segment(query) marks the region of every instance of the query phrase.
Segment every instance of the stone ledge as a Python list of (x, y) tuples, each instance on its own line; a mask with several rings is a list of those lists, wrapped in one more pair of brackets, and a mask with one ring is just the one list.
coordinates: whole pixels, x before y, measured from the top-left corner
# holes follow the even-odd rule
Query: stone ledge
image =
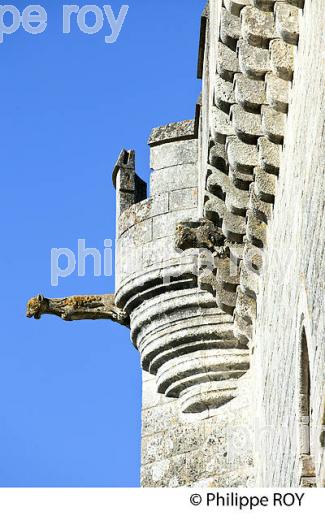
[(195, 134), (195, 120), (186, 120), (180, 122), (172, 123), (159, 127), (153, 129), (149, 138), (148, 143), (150, 147), (158, 146), (162, 144), (169, 143), (177, 141), (192, 140), (198, 138)]

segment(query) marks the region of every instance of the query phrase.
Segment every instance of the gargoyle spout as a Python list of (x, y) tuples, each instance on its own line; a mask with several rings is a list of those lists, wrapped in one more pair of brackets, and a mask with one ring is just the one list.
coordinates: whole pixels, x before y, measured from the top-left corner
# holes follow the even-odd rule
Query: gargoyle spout
[(28, 301), (26, 316), (30, 318), (40, 319), (42, 315), (46, 314), (55, 315), (67, 321), (90, 319), (92, 320), (103, 319), (107, 319), (118, 323), (127, 326), (129, 325), (129, 317), (122, 309), (116, 306), (115, 301), (114, 294), (88, 296), (84, 295), (80, 296), (74, 296), (63, 298), (47, 298), (41, 295), (36, 296)]

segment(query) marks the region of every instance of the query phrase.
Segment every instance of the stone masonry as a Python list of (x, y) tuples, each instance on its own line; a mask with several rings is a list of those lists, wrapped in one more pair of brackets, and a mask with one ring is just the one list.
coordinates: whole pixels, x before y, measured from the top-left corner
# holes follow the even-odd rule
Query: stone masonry
[(148, 487), (325, 486), (325, 308), (324, 301), (325, 247), (325, 174), (324, 170), (325, 130), (325, 13), (321, 0), (211, 0), (202, 13), (197, 76), (202, 80), (202, 93), (196, 105), (195, 118), (154, 129), (150, 137), (150, 193), (147, 198), (147, 186), (136, 173), (135, 151), (123, 149), (113, 170), (113, 181), (116, 191), (116, 295), (70, 297), (60, 300), (39, 296), (29, 301), (27, 315), (38, 319), (43, 314), (55, 314), (64, 319), (110, 319), (130, 328), (131, 340), (140, 353), (143, 377), (141, 485)]

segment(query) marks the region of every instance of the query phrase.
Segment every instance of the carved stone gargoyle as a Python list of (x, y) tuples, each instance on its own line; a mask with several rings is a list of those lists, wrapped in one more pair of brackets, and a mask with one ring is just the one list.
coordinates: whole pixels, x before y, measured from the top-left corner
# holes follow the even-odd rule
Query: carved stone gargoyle
[(105, 295), (85, 296), (74, 296), (63, 298), (49, 298), (39, 295), (29, 300), (27, 304), (27, 317), (30, 318), (40, 319), (43, 314), (55, 315), (66, 321), (81, 320), (90, 319), (88, 320), (107, 319), (126, 326), (129, 326), (129, 318), (127, 314), (115, 305), (114, 294), (103, 294)]
[(185, 250), (194, 248), (197, 249), (205, 249), (216, 253), (222, 257), (227, 251), (227, 246), (225, 243), (225, 237), (220, 229), (211, 221), (205, 218), (200, 219), (195, 219), (178, 222), (176, 226), (175, 239), (175, 247), (181, 250)]

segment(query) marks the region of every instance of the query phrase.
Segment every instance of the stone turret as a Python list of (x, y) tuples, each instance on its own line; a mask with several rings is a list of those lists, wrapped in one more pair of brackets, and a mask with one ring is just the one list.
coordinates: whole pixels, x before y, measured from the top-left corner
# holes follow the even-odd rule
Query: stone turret
[(117, 205), (120, 209), (117, 222), (116, 293), (116, 304), (130, 316), (131, 338), (140, 353), (143, 369), (156, 376), (157, 391), (168, 397), (180, 397), (182, 412), (198, 412), (220, 406), (234, 397), (237, 391), (237, 379), (245, 373), (249, 365), (247, 348), (239, 344), (232, 331), (232, 318), (219, 309), (212, 294), (198, 288), (199, 249), (191, 249), (184, 251), (175, 247), (175, 234), (177, 222), (198, 219), (198, 142), (194, 132), (194, 122), (186, 121), (154, 129), (149, 140), (151, 151), (151, 197), (129, 206), (123, 205), (122, 212), (120, 202), (125, 195), (124, 177), (130, 184), (130, 176), (120, 174), (120, 184), (117, 188)]

